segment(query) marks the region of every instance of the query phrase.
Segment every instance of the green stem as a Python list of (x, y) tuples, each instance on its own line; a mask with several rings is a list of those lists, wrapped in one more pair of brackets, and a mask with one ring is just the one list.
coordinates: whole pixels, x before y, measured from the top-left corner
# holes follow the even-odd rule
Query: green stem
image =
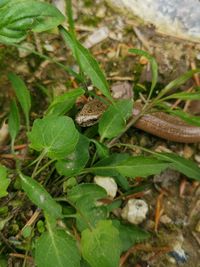
[(34, 176), (36, 176), (46, 168), (52, 163), (56, 160), (54, 159), (53, 159), (49, 161), (39, 169), (37, 170), (39, 171), (36, 171)]
[(47, 153), (46, 150), (43, 150), (42, 152), (37, 159), (37, 162), (31, 177), (34, 178), (36, 176), (37, 170), (39, 166), (39, 165), (44, 157), (45, 157), (46, 153)]

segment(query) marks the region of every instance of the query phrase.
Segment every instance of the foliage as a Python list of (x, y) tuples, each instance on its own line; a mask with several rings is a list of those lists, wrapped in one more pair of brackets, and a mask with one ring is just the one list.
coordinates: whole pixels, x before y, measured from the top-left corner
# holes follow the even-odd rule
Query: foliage
[[(135, 156), (125, 152), (115, 153), (111, 144), (118, 145), (117, 140), (119, 136), (126, 132), (135, 121), (131, 119), (132, 109), (132, 100), (121, 100), (115, 101), (111, 96), (106, 78), (92, 54), (76, 39), (72, 17), (71, 1), (67, 1), (70, 31), (66, 30), (63, 26), (59, 26), (60, 33), (80, 67), (79, 77), (83, 80), (89, 78), (93, 85), (104, 95), (108, 107), (99, 122), (96, 134), (101, 138), (97, 140), (88, 138), (73, 120), (76, 100), (85, 93), (83, 85), (54, 98), (43, 115), (30, 123), (34, 119), (30, 116), (31, 104), (31, 98), (29, 90), (23, 80), (14, 73), (9, 73), (8, 77), (12, 85), (16, 99), (11, 101), (8, 123), (11, 140), (12, 153), (16, 162), (16, 169), (12, 170), (0, 165), (0, 198), (8, 196), (7, 188), (11, 182), (7, 175), (12, 174), (18, 191), (22, 190), (34, 206), (41, 210), (40, 220), (34, 229), (29, 228), (28, 236), (24, 234), (23, 241), (17, 249), (25, 254), (31, 253), (38, 267), (52, 266), (65, 267), (85, 266), (94, 267), (118, 267), (121, 254), (137, 243), (142, 242), (151, 237), (149, 233), (138, 227), (123, 222), (120, 216), (112, 214), (113, 209), (123, 207), (124, 202), (122, 198), (110, 200), (105, 190), (92, 182), (93, 175), (112, 176), (125, 196), (133, 194), (128, 183), (138, 177), (147, 178), (168, 168), (175, 169), (192, 179), (200, 180), (200, 169), (195, 163), (173, 154), (151, 152), (151, 155), (145, 154)], [(64, 16), (53, 6), (44, 2), (28, 0), (2, 0), (0, 4), (0, 42), (10, 44), (18, 43), (26, 37), (29, 31), (45, 31), (59, 25), (64, 20)], [(177, 93), (169, 94), (174, 87), (178, 87), (188, 80), (197, 70), (190, 71), (165, 86), (156, 97), (152, 99), (152, 94), (156, 87), (158, 76), (158, 68), (155, 59), (145, 51), (134, 49), (130, 49), (131, 53), (144, 56), (149, 60), (152, 71), (152, 82), (145, 106), (141, 114), (156, 106), (161, 107), (164, 101), (172, 99), (199, 99), (199, 91), (190, 94), (186, 93)], [(20, 130), (21, 109), (25, 117), (27, 142), (30, 144), (28, 152), (30, 156), (29, 165), (18, 158), (13, 145), (18, 142), (18, 137)], [(198, 126), (200, 121), (188, 117), (183, 111), (164, 110), (173, 113)], [(66, 185), (62, 192), (62, 184)]]

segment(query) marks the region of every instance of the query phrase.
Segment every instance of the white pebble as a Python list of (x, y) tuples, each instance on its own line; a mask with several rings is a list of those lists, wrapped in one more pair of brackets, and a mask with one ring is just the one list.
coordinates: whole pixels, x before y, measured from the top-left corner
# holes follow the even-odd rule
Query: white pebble
[(88, 48), (90, 48), (106, 39), (107, 37), (108, 39), (109, 33), (109, 29), (106, 27), (102, 27), (98, 29), (89, 36), (84, 43), (84, 46)]
[(117, 186), (116, 182), (115, 181), (112, 177), (96, 176), (94, 178), (94, 182), (98, 185), (104, 188), (106, 191), (109, 197), (113, 198), (112, 199), (116, 196), (118, 187)]
[(143, 222), (146, 218), (146, 216), (148, 211), (148, 207), (147, 203), (143, 200), (134, 199), (130, 199), (127, 203), (125, 207), (123, 208), (122, 213), (122, 218), (129, 221), (130, 223), (135, 224), (139, 224)]

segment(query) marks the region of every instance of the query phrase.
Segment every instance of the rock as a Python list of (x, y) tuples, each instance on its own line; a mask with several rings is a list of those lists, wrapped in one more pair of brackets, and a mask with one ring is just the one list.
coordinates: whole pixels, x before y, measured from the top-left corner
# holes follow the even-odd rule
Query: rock
[(172, 219), (168, 216), (165, 214), (166, 215), (162, 215), (160, 218), (160, 222), (164, 224), (168, 224), (172, 223)]
[(129, 82), (125, 81), (126, 82), (117, 82), (112, 85), (111, 90), (113, 98), (118, 99), (132, 99), (133, 97), (133, 90), (132, 86)]
[(121, 214), (122, 218), (128, 221), (133, 224), (139, 224), (143, 222), (146, 218), (147, 213), (148, 211), (148, 207), (147, 203), (143, 200), (137, 199), (130, 199), (127, 203), (125, 207), (123, 209)]
[(106, 27), (102, 27), (100, 28), (95, 31), (88, 37), (84, 43), (84, 46), (88, 48), (90, 48), (96, 44), (101, 42), (106, 39), (109, 35), (109, 29)]
[(189, 159), (193, 156), (194, 152), (194, 151), (191, 146), (187, 145), (185, 145), (183, 151), (183, 157), (187, 159)]
[(173, 258), (175, 259), (178, 264), (187, 262), (188, 256), (182, 247), (184, 239), (182, 235), (183, 234), (179, 234), (172, 244), (172, 251), (169, 252), (169, 255)]
[(153, 24), (160, 32), (170, 35), (178, 36), (180, 38), (185, 38), (191, 40), (200, 40), (200, 25), (199, 21), (200, 13), (200, 4), (199, 0), (147, 0), (143, 1), (133, 0), (107, 0), (107, 2), (120, 11), (127, 15), (128, 11), (133, 17), (136, 16), (143, 21), (147, 23)]
[(113, 198), (112, 199), (116, 196), (118, 187), (117, 186), (116, 182), (115, 181), (112, 177), (96, 176), (94, 178), (94, 182), (98, 185), (104, 188), (106, 191), (109, 197)]
[(22, 43), (20, 48), (18, 48), (19, 56), (20, 58), (24, 58), (31, 54), (33, 49), (34, 50), (35, 50), (35, 46), (31, 43), (27, 42), (24, 42)]
[(196, 154), (194, 157), (195, 161), (200, 164), (200, 154)]

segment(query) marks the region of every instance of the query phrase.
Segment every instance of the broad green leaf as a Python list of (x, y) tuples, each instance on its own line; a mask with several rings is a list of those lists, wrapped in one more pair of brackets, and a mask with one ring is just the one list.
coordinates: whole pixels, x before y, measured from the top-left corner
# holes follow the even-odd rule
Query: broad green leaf
[(109, 106), (105, 112), (103, 114), (99, 122), (99, 133), (101, 137), (102, 141), (105, 138), (111, 138), (115, 137), (121, 133), (125, 128), (126, 124), (126, 119), (127, 119), (131, 116), (132, 112), (132, 100), (122, 99), (117, 102), (113, 105)]
[(29, 91), (24, 82), (21, 78), (14, 73), (9, 73), (8, 76), (9, 80), (10, 80), (14, 90), (17, 98), (21, 106), (25, 116), (27, 127), (29, 127), (29, 114), (31, 106), (31, 99)]
[(195, 179), (196, 180), (200, 180), (200, 169), (197, 164), (190, 160), (184, 158), (175, 154), (169, 153), (158, 153), (157, 155), (159, 159), (164, 160), (165, 160), (171, 163), (170, 167), (182, 173), (189, 178)]
[(66, 156), (74, 151), (77, 143), (79, 139), (79, 134), (75, 127), (72, 119), (66, 116), (48, 116), (41, 119), (35, 120), (32, 129), (32, 131), (28, 133), (28, 137), (31, 143), (30, 146), (37, 151), (42, 151), (43, 149), (49, 158), (56, 159), (62, 159), (66, 157)]
[(116, 167), (116, 168), (121, 175), (132, 177), (140, 176), (143, 177), (147, 177), (147, 176), (159, 173), (163, 170), (167, 168), (169, 165), (170, 164), (163, 162), (165, 161), (157, 160), (157, 159), (150, 156), (148, 157), (142, 156), (138, 156), (136, 157), (131, 157), (128, 159), (122, 162), (117, 166)]
[[(110, 156), (103, 159), (99, 161), (93, 166), (88, 170), (91, 171), (95, 173), (96, 175), (105, 176), (118, 176), (119, 174), (119, 173), (114, 166), (118, 165), (118, 164), (124, 160), (128, 159), (129, 157), (129, 155), (125, 153), (118, 154), (117, 153), (110, 155)], [(100, 168), (104, 166), (106, 166), (106, 167), (110, 166), (111, 168), (109, 169), (105, 168), (107, 169)]]
[[(0, 266), (3, 267), (7, 267), (8, 266), (7, 262), (8, 263), (7, 259), (5, 255), (4, 256), (2, 252), (2, 255), (0, 257)], [(82, 267), (82, 266), (81, 265), (81, 267)]]
[(20, 120), (18, 108), (16, 102), (13, 100), (11, 103), (10, 108), (10, 112), (8, 120), (8, 125), (10, 136), (11, 136), (12, 144), (14, 144), (15, 139), (19, 131), (20, 127)]
[[(90, 263), (87, 263), (87, 260), (86, 262), (82, 257), (81, 261), (81, 265), (79, 266), (84, 267), (92, 267), (88, 264)], [(7, 267), (6, 265), (5, 267)], [(3, 267), (4, 267), (4, 266), (3, 265)]]
[(172, 89), (177, 88), (179, 87), (192, 77), (194, 74), (200, 72), (200, 69), (194, 69), (196, 70), (191, 70), (180, 76), (176, 79), (172, 81), (166, 86), (164, 87), (159, 95), (161, 96), (165, 95), (165, 94), (170, 92)]
[(87, 229), (82, 232), (81, 236), (81, 240), (82, 254), (84, 259), (93, 267), (118, 267), (119, 265), (120, 256), (121, 248), (121, 244), (118, 230), (113, 226), (112, 222), (107, 220), (108, 221), (103, 221), (99, 222), (95, 229)]
[(156, 61), (154, 57), (153, 57), (148, 53), (145, 51), (137, 49), (129, 49), (129, 52), (142, 56), (146, 57), (149, 61), (151, 66), (152, 76), (152, 82), (150, 90), (149, 97), (150, 98), (157, 83), (158, 77), (158, 66)]
[(133, 225), (129, 225), (120, 223), (120, 221), (116, 220), (112, 220), (113, 224), (118, 230), (122, 245), (122, 251), (120, 252), (124, 252), (126, 251), (134, 245), (150, 238), (150, 234), (137, 226)]
[(76, 242), (72, 237), (63, 230), (53, 230), (55, 231), (51, 231), (43, 233), (39, 239), (37, 240), (35, 250), (35, 259), (37, 266), (38, 267), (79, 267), (81, 258), (80, 255)]
[(44, 210), (47, 214), (55, 218), (55, 219), (63, 217), (62, 216), (62, 210), (61, 206), (57, 203), (45, 189), (44, 187), (31, 177), (20, 174), (21, 182), (22, 187), (31, 201), (40, 208)]
[(107, 197), (107, 194), (105, 190), (101, 187), (95, 184), (80, 184), (72, 188), (68, 193), (67, 198), (70, 202), (74, 204), (77, 210), (76, 219), (76, 223), (79, 230), (80, 231), (82, 231), (90, 226), (95, 226), (97, 222), (98, 222), (103, 219), (106, 219), (107, 215), (107, 211), (106, 207), (97, 205), (97, 201), (100, 199)]
[(103, 73), (94, 57), (90, 54), (89, 50), (84, 47), (65, 29), (61, 26), (59, 26), (59, 29), (62, 36), (64, 40), (69, 47), (72, 51), (74, 56), (80, 65), (81, 69), (88, 75), (92, 82), (94, 86), (98, 88), (106, 97), (112, 101), (112, 98), (110, 94), (109, 89), (104, 73)]
[(200, 100), (200, 92), (182, 92), (178, 93), (175, 93), (168, 96), (164, 98), (165, 100), (168, 99), (174, 99), (189, 100)]
[(48, 109), (46, 113), (48, 115), (54, 114), (52, 115), (63, 115), (71, 109), (75, 103), (77, 98), (78, 97), (84, 94), (84, 90), (80, 88), (77, 88), (66, 93), (58, 96), (54, 98), (54, 99), (48, 108)]
[(193, 116), (181, 110), (173, 110), (167, 109), (167, 110), (169, 113), (179, 117), (183, 120), (187, 122), (187, 123), (191, 125), (198, 126), (200, 127), (200, 116)]
[(147, 157), (143, 156), (136, 156), (134, 157), (128, 157), (130, 158), (114, 163), (116, 164), (110, 165), (103, 165), (97, 164), (89, 169), (91, 171), (100, 175), (99, 173), (103, 172), (104, 173), (109, 172), (109, 173), (114, 171), (119, 173), (123, 176), (127, 176), (133, 178), (138, 176), (143, 177), (147, 177), (147, 176), (160, 173), (163, 170), (170, 166), (170, 163), (164, 162), (163, 160), (159, 160), (151, 156)]
[(105, 198), (107, 195), (106, 191), (101, 187), (95, 184), (85, 183), (84, 184), (80, 184), (72, 188), (68, 193), (67, 197), (69, 201), (75, 204), (79, 201), (80, 201), (84, 198), (89, 199), (91, 203), (92, 207), (96, 201), (102, 198)]
[(0, 43), (4, 43), (8, 44), (17, 43), (24, 39), (30, 30), (38, 32), (46, 31), (53, 28), (57, 26), (64, 21), (64, 17), (59, 10), (54, 7), (54, 6), (44, 2), (31, 0), (12, 0), (8, 1), (1, 1), (0, 6)]
[(99, 221), (104, 220), (106, 220), (108, 215), (108, 211), (106, 206), (98, 206), (97, 203), (92, 202), (91, 203), (90, 198), (82, 198), (81, 200), (76, 203), (77, 212), (76, 215), (76, 225), (79, 231), (81, 232), (89, 227), (95, 227)]
[(114, 210), (120, 208), (121, 208), (121, 207), (123, 203), (124, 202), (120, 199), (116, 199), (118, 200), (115, 200), (108, 204), (106, 206), (108, 213), (109, 213)]
[(74, 152), (68, 155), (66, 159), (58, 161), (56, 164), (56, 168), (59, 174), (61, 175), (70, 176), (78, 174), (85, 166), (89, 159), (89, 139), (82, 135), (80, 135), (79, 140), (75, 148)]
[(10, 179), (7, 176), (7, 168), (4, 166), (0, 164), (0, 198), (4, 197), (8, 194), (7, 189), (10, 183)]

